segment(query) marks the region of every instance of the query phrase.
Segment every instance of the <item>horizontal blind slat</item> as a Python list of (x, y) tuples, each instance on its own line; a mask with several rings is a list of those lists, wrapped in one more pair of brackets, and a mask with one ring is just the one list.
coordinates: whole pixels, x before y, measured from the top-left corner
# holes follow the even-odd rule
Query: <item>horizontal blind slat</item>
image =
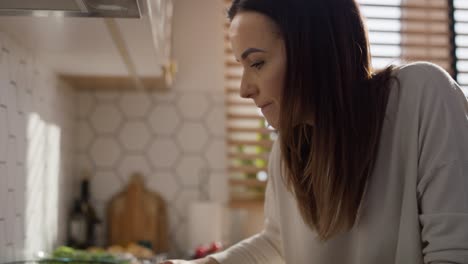
[(269, 154), (254, 154), (236, 153), (228, 153), (228, 158), (234, 159), (247, 160), (263, 159), (266, 160), (268, 159)]
[(238, 114), (228, 113), (227, 115), (228, 119), (236, 119), (253, 120), (251, 119), (258, 120), (264, 120), (264, 117), (257, 114), (258, 115), (253, 114), (247, 115), (249, 114)]
[(265, 181), (261, 181), (254, 179), (230, 179), (229, 183), (232, 185), (239, 185), (253, 187), (264, 187), (266, 186), (266, 182)]
[(368, 7), (389, 8), (397, 8), (409, 10), (415, 9), (418, 10), (428, 10), (445, 11), (449, 9), (446, 6), (442, 5), (437, 5), (411, 4), (405, 3), (407, 4), (389, 4), (369, 3), (360, 3), (361, 8), (364, 7)]
[(271, 148), (271, 147), (273, 143), (271, 140), (234, 140), (228, 139), (227, 142), (228, 146), (256, 146), (260, 147)]
[(227, 129), (229, 133), (230, 132), (234, 133), (237, 132), (249, 132), (263, 134), (267, 134), (272, 133), (275, 131), (267, 128), (257, 128), (239, 127), (240, 126), (233, 127), (229, 127), (229, 125)]

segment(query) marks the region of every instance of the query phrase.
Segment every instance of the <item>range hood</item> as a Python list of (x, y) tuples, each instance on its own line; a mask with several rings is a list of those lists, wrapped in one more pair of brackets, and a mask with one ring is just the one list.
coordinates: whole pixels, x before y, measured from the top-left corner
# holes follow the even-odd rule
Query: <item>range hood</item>
[(143, 1), (137, 0), (0, 0), (0, 16), (61, 16), (84, 17), (96, 17), (119, 18), (140, 18), (142, 15), (142, 8)]

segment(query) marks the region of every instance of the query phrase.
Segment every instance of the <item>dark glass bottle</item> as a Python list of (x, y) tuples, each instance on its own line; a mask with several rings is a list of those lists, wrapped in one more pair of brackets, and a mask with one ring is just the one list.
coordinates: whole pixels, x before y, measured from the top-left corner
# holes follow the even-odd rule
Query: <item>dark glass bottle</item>
[(95, 245), (95, 226), (101, 222), (98, 218), (95, 210), (90, 202), (89, 184), (89, 180), (85, 179), (81, 181), (81, 186), (80, 190), (81, 194), (79, 199), (75, 200), (72, 211), (69, 218), (68, 235), (68, 246), (75, 248), (81, 249), (85, 249), (91, 246)]

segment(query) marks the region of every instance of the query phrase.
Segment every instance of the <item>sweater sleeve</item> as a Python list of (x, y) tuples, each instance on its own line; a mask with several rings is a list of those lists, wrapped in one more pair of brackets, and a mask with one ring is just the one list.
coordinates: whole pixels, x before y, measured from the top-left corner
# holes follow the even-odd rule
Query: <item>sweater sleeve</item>
[(263, 230), (259, 233), (236, 244), (224, 251), (210, 256), (212, 258), (221, 264), (237, 264), (241, 263), (246, 264), (278, 264), (283, 263), (282, 248), (280, 237), (279, 219), (278, 215), (275, 191), (275, 177), (278, 172), (273, 170), (272, 162), (279, 162), (279, 155), (277, 142), (275, 142), (269, 159), (270, 163), (268, 169), (270, 177), (269, 177), (266, 189), (264, 209), (265, 207), (265, 217)]
[(468, 120), (468, 108), (466, 99), (458, 85), (442, 70), (433, 66), (428, 66), (427, 70), (430, 77), (423, 92), (422, 102), (420, 106), (418, 141), (419, 154), (417, 191), (419, 207), (419, 218), (421, 226), (421, 236), (423, 249), (424, 262), (433, 264), (446, 263), (468, 263)]

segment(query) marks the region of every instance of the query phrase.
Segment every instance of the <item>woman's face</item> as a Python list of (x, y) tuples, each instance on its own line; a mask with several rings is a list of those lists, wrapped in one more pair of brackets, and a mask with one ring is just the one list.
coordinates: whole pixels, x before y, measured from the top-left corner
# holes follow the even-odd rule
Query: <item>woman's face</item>
[(286, 68), (286, 54), (283, 40), (280, 35), (279, 31), (273, 21), (266, 16), (256, 12), (238, 12), (230, 24), (229, 35), (235, 57), (243, 65), (243, 73), (240, 92), (240, 97), (253, 99), (255, 103), (261, 110), (269, 124), (275, 128), (278, 128), (280, 109), (281, 96), (284, 83)]

